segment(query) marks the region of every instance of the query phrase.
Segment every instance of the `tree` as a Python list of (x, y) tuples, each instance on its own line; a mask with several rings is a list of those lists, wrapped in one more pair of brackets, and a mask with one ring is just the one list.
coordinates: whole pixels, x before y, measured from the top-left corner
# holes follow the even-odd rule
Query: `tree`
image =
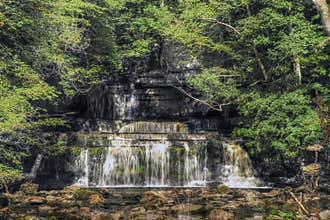
[[(100, 36), (113, 26), (105, 24), (106, 12), (102, 7), (90, 2), (82, 0), (59, 0), (53, 1), (31, 0), (20, 0), (16, 1), (2, 0), (0, 4), (0, 143), (0, 163), (6, 180), (14, 174), (22, 172), (22, 160), (32, 153), (47, 154), (46, 147), (48, 142), (42, 133), (44, 127), (54, 127), (63, 125), (64, 121), (60, 119), (52, 119), (49, 115), (54, 113), (53, 108), (59, 103), (63, 105), (65, 100), (70, 100), (76, 93), (85, 92), (94, 84), (103, 79), (110, 72), (103, 71), (113, 64), (108, 60), (116, 53), (106, 54), (102, 48), (109, 49), (112, 45), (113, 36), (104, 34), (102, 36), (109, 46), (105, 48), (100, 41), (94, 36), (95, 32)], [(6, 189), (10, 181), (3, 185)]]
[(313, 0), (314, 3), (317, 9), (321, 15), (322, 21), (324, 28), (328, 35), (329, 37), (330, 35), (330, 9), (329, 5), (328, 5), (326, 0)]
[[(308, 93), (321, 80), (315, 76), (321, 68), (327, 73), (329, 66), (325, 62), (328, 57), (327, 53), (317, 51), (320, 44), (324, 39), (319, 23), (318, 25), (315, 11), (310, 10), (311, 3), (304, 1), (289, 1), (285, 0), (275, 1), (258, 1), (180, 1), (175, 8), (166, 4), (162, 8), (150, 3), (145, 10), (145, 15), (155, 23), (160, 24), (157, 29), (163, 38), (173, 40), (180, 43), (184, 49), (188, 50), (190, 55), (198, 59), (203, 69), (201, 73), (192, 77), (189, 81), (194, 87), (198, 88), (202, 96), (197, 99), (182, 88), (180, 90), (187, 95), (215, 110), (221, 111), (223, 106), (228, 104), (239, 109), (242, 117), (241, 127), (234, 132), (236, 136), (244, 138), (249, 151), (260, 157), (266, 152), (274, 152), (268, 158), (280, 161), (285, 165), (301, 157), (307, 145), (322, 141), (318, 124), (319, 120)], [(270, 139), (263, 131), (267, 133), (267, 129), (273, 130), (274, 134)], [(314, 138), (303, 139), (303, 135), (310, 135)], [(304, 118), (308, 121), (310, 126), (305, 126)], [(297, 105), (303, 104), (304, 112)], [(254, 105), (259, 106), (260, 110), (254, 109)], [(289, 109), (284, 109), (279, 105), (284, 105)], [(290, 123), (286, 128), (283, 123)], [(256, 104), (262, 104), (263, 108)], [(241, 101), (245, 99), (250, 101)]]
[[(302, 90), (295, 91), (282, 94), (276, 93), (265, 94), (256, 91), (242, 95), (239, 99), (239, 110), (243, 118), (240, 128), (236, 128), (234, 132), (235, 136), (243, 138), (251, 156), (255, 157), (255, 160), (261, 162), (261, 160), (268, 161), (270, 166), (282, 166), (288, 170), (294, 171), (295, 167), (299, 166), (299, 158), (303, 157), (303, 152), (311, 145), (317, 143), (322, 140), (322, 135), (320, 127), (320, 120), (316, 112), (312, 107), (311, 97)], [(277, 164), (280, 160), (281, 164)]]

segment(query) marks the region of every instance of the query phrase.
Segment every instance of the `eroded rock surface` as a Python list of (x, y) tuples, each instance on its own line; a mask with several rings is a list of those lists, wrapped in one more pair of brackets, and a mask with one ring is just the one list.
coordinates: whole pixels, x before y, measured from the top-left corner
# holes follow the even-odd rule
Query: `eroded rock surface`
[[(199, 219), (221, 220), (242, 219), (268, 219), (271, 215), (273, 219), (287, 219), (289, 216), (304, 219), (327, 219), (329, 215), (329, 211), (326, 205), (330, 198), (320, 195), (304, 194), (304, 205), (309, 211), (309, 216), (304, 214), (297, 203), (290, 196), (287, 189), (266, 191), (226, 189), (222, 187), (215, 189), (204, 188), (158, 189), (151, 190), (141, 189), (91, 189), (75, 187), (68, 187), (62, 190), (42, 191), (37, 191), (28, 194), (21, 191), (16, 192), (12, 197), (12, 206), (8, 209), (0, 209), (0, 219), (89, 219), (93, 220), (110, 219), (118, 220), (123, 219)], [(298, 196), (298, 192), (294, 191)]]

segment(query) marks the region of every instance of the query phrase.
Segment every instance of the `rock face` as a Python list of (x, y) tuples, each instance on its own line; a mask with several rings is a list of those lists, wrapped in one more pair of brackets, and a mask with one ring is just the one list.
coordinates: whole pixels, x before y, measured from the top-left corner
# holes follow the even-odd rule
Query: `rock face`
[(217, 131), (221, 129), (230, 133), (230, 121), (229, 108), (223, 113), (209, 111), (206, 107), (183, 94), (175, 87), (181, 87), (198, 97), (198, 94), (192, 90), (187, 88), (187, 78), (199, 72), (200, 68), (197, 61), (193, 58), (188, 58), (184, 55), (184, 51), (176, 45), (172, 43), (166, 43), (161, 49), (148, 57), (126, 60), (124, 64), (126, 71), (117, 75), (113, 76), (106, 82), (98, 86), (87, 95), (79, 98), (76, 102), (76, 107), (85, 118), (96, 119), (103, 119), (113, 121), (165, 121), (182, 121), (186, 123), (191, 131), (198, 132), (202, 130), (211, 131)]

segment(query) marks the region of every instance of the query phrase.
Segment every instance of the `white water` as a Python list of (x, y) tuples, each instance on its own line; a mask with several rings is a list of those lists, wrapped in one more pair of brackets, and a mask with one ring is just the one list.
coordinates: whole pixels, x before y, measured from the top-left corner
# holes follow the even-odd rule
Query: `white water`
[(205, 185), (208, 172), (206, 166), (206, 161), (205, 157), (200, 157), (195, 153), (191, 153), (189, 147), (182, 148), (183, 153), (182, 158), (171, 158), (171, 148), (169, 142), (161, 141), (164, 143), (157, 143), (139, 147), (113, 145), (117, 142), (112, 142), (111, 146), (104, 148), (104, 154), (97, 156), (91, 154), (97, 148), (84, 148), (78, 157), (76, 165), (81, 170), (83, 175), (76, 181), (76, 185), (88, 187), (90, 186), (97, 187), (109, 187), (136, 186), (157, 187), (180, 186), (198, 186)]
[(254, 177), (254, 173), (252, 167), (251, 161), (246, 151), (244, 151), (238, 144), (233, 144), (223, 143), (223, 148), (222, 152), (223, 164), (221, 168), (221, 174), (220, 179), (223, 184), (235, 188), (252, 188), (257, 187), (261, 184), (260, 180)]
[[(173, 122), (137, 122), (124, 125), (117, 134), (113, 133), (92, 136), (82, 135), (85, 146), (77, 157), (75, 165), (79, 170), (76, 185), (88, 187), (166, 187), (181, 186), (186, 187), (205, 186), (209, 180), (211, 182), (218, 181), (230, 187), (245, 188), (251, 188), (260, 186), (260, 181), (254, 177), (254, 173), (250, 159), (247, 153), (238, 145), (223, 142), (217, 153), (213, 151), (210, 155), (206, 146), (208, 137), (207, 134), (187, 134), (187, 129), (183, 123)], [(220, 155), (220, 162), (216, 162), (213, 166), (220, 167), (215, 173), (215, 168), (207, 166), (213, 162), (209, 160), (208, 155), (214, 160), (214, 155)], [(134, 98), (131, 103), (134, 104)]]
[(85, 148), (81, 150), (78, 160), (74, 161), (76, 162), (75, 166), (83, 170), (83, 175), (80, 176), (76, 181), (75, 185), (80, 186), (88, 186), (89, 184), (88, 178), (89, 174), (88, 159), (88, 150), (89, 149)]

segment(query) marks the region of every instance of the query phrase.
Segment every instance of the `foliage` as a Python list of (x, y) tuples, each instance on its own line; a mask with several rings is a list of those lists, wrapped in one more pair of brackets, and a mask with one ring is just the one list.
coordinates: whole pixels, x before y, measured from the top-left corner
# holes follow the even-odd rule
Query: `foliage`
[[(29, 0), (20, 0), (16, 1), (2, 0), (0, 4), (0, 165), (10, 173), (21, 172), (22, 168), (22, 160), (32, 152), (39, 151), (46, 153), (41, 147), (47, 145), (47, 140), (40, 133), (44, 127), (54, 127), (64, 125), (64, 120), (47, 118), (52, 108), (57, 103), (63, 103), (63, 97), (67, 99), (78, 93), (87, 91), (92, 85), (97, 83), (110, 72), (104, 69), (110, 69), (115, 52), (109, 48), (114, 44), (112, 28), (107, 19), (107, 10), (92, 2), (81, 0), (59, 0), (55, 1)], [(103, 47), (102, 43), (107, 43), (107, 47)], [(97, 35), (103, 39), (101, 40), (93, 35)]]
[(243, 137), (250, 153), (264, 159), (272, 159), (278, 161), (282, 161), (286, 166), (295, 165), (298, 157), (307, 147), (322, 140), (322, 134), (320, 128), (319, 118), (316, 112), (311, 106), (311, 100), (309, 96), (304, 94), (302, 90), (281, 94), (261, 94), (257, 92), (253, 92), (245, 94), (240, 97), (238, 109), (243, 117), (242, 127), (235, 130), (234, 133), (236, 136)]
[(158, 7), (154, 4), (149, 5), (146, 15), (162, 24), (158, 31), (162, 37), (176, 41), (189, 51), (191, 56), (197, 58), (203, 70), (200, 74), (191, 77), (189, 81), (193, 86), (199, 89), (201, 100), (214, 110), (223, 111), (222, 105), (231, 104), (239, 109), (242, 120), (238, 128), (234, 130), (234, 135), (246, 139), (246, 146), (252, 154), (259, 158), (280, 162), (285, 166), (302, 155), (307, 145), (323, 141), (319, 117), (313, 107), (310, 95), (316, 90), (322, 91), (327, 94), (329, 85), (325, 84), (329, 76), (329, 47), (318, 48), (320, 44), (325, 38), (319, 20), (318, 14), (311, 2), (301, 1), (271, 1), (267, 0), (257, 1), (179, 1), (174, 9), (169, 3), (162, 7)]
[[(13, 183), (18, 179), (21, 177), (21, 172), (18, 170), (6, 165), (0, 164), (0, 187), (8, 187), (9, 184)], [(7, 191), (6, 193), (8, 193)]]

